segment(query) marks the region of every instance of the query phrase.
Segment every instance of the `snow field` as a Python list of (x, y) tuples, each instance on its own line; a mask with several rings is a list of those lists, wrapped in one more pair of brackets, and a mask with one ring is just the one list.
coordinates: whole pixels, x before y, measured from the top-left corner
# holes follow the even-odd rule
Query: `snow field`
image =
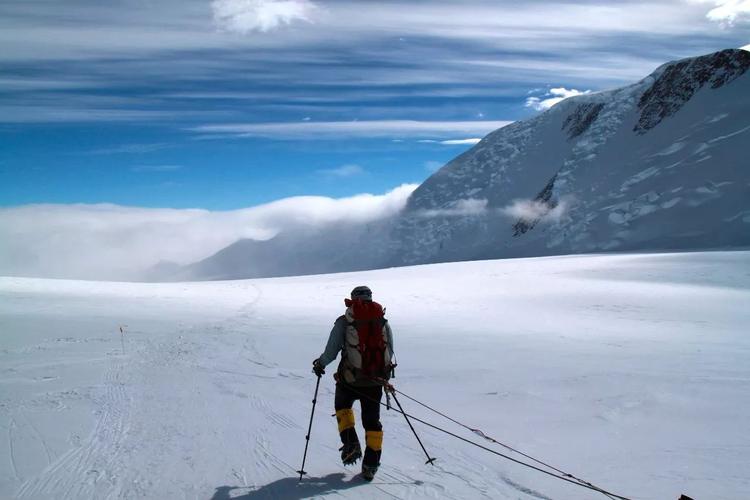
[[(0, 498), (187, 498), (220, 500), (230, 498), (531, 498), (580, 499), (605, 497), (523, 468), (415, 423), (437, 466), (429, 467), (401, 415), (383, 410), (385, 436), (383, 465), (373, 484), (365, 484), (339, 462), (333, 398), (332, 364), (322, 382), (306, 468), (311, 476), (299, 485), (294, 471), (300, 467), (315, 380), (309, 364), (321, 352), (334, 319), (343, 311), (343, 299), (355, 285), (368, 284), (386, 309), (393, 328), (398, 363), (396, 387), (499, 440), (612, 491), (633, 498), (677, 498), (681, 492), (697, 498), (740, 499), (750, 490), (750, 390), (750, 307), (750, 252), (580, 256), (444, 264), (335, 275), (207, 283), (143, 284), (0, 278), (0, 469)], [(474, 440), (481, 439), (401, 397), (407, 411)]]

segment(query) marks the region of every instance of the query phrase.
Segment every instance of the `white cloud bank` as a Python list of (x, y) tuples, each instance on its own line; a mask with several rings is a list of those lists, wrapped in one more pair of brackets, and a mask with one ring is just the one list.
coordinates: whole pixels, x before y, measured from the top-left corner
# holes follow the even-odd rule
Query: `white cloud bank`
[(0, 209), (0, 275), (31, 276), (89, 279), (139, 279), (143, 272), (161, 261), (188, 264), (204, 258), (242, 238), (267, 239), (283, 231), (318, 227), (339, 222), (367, 222), (395, 214), (405, 206), (408, 197), (418, 185), (403, 185), (383, 195), (363, 194), (341, 199), (311, 196), (289, 198), (249, 208), (224, 212), (195, 209), (157, 209), (126, 207), (114, 205), (32, 205)]
[(563, 100), (567, 98), (579, 95), (587, 94), (591, 92), (590, 90), (582, 91), (575, 89), (567, 89), (563, 87), (558, 88), (552, 88), (541, 97), (532, 96), (526, 99), (526, 107), (530, 107), (538, 111), (543, 111), (548, 109)]
[(311, 22), (313, 12), (316, 8), (315, 4), (307, 0), (215, 0), (211, 3), (215, 24), (224, 31), (246, 34), (253, 32), (268, 32), (276, 29), (284, 25), (288, 25), (295, 21)]

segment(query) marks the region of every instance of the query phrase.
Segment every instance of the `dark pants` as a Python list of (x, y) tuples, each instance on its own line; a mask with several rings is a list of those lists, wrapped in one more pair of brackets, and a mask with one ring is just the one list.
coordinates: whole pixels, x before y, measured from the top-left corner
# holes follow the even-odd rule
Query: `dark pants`
[[(380, 403), (383, 392), (382, 386), (361, 387), (353, 386), (339, 382), (336, 386), (335, 399), (335, 407), (338, 417), (343, 410), (351, 410), (355, 401), (359, 399), (361, 407), (361, 420), (366, 433), (366, 445), (363, 462), (367, 466), (378, 466), (380, 462), (382, 442), (382, 426), (380, 420)], [(358, 440), (357, 434), (353, 424), (353, 419), (342, 426), (341, 418), (339, 420), (340, 434), (342, 443), (346, 444)]]

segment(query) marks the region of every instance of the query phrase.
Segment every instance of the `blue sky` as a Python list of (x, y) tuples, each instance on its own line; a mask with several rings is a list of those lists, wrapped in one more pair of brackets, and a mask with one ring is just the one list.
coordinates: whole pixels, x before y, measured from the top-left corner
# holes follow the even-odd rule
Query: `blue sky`
[(132, 206), (232, 210), (304, 194), (341, 198), (360, 193), (384, 193), (404, 183), (418, 183), (481, 136), (507, 122), (530, 116), (559, 98), (580, 91), (608, 88), (637, 80), (665, 61), (750, 44), (749, 2), (729, 0), (514, 2), (263, 0), (112, 0), (7, 0), (0, 4), (0, 195), (0, 205), (102, 203)]

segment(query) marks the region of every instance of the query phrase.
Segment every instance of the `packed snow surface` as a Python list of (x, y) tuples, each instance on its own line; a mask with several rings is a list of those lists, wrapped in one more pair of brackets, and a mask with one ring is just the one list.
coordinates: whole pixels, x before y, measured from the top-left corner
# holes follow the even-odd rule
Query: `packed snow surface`
[[(398, 362), (396, 387), (499, 440), (612, 491), (636, 499), (676, 499), (682, 492), (699, 499), (741, 499), (750, 492), (750, 252), (583, 256), (454, 263), (334, 275), (225, 282), (146, 284), (0, 278), (0, 448), (0, 497), (31, 499), (121, 498), (186, 499), (406, 498), (511, 498), (578, 499), (606, 497), (529, 470), (416, 423), (417, 430), (437, 465), (430, 467), (400, 414), (383, 410), (385, 437), (382, 468), (370, 485), (339, 463), (331, 365), (322, 382), (306, 468), (310, 475), (300, 485), (295, 471), (300, 465), (315, 382), (309, 364), (321, 352), (334, 319), (343, 312), (343, 299), (354, 286), (367, 283), (385, 306), (393, 328)], [(406, 410), (475, 441), (482, 439), (401, 397)]]

